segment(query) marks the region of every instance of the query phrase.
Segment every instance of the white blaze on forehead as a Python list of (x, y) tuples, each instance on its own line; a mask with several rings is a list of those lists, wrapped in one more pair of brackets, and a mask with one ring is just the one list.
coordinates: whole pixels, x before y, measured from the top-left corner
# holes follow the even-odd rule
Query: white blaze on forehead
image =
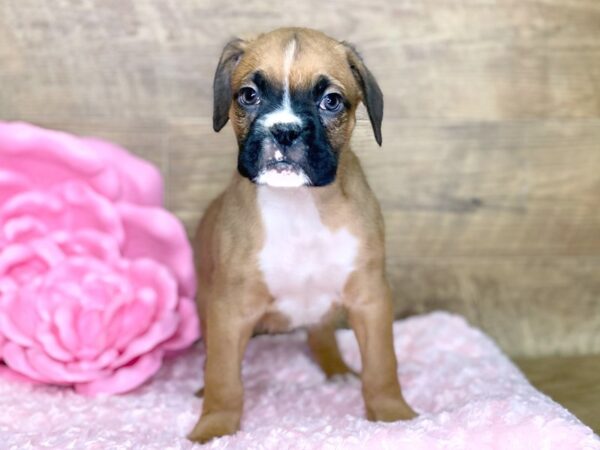
[(286, 97), (289, 102), (289, 76), (291, 69), (292, 63), (295, 55), (296, 49), (296, 40), (292, 39), (288, 44), (285, 50), (284, 55), (284, 81), (285, 85), (284, 96), (284, 102)]
[(261, 120), (261, 122), (264, 127), (269, 128), (276, 124), (293, 124), (302, 125), (302, 120), (298, 116), (294, 114), (291, 104), (289, 85), (289, 77), (293, 61), (296, 51), (296, 40), (292, 39), (288, 44), (284, 52), (283, 64), (284, 90), (282, 105), (274, 111), (264, 116)]

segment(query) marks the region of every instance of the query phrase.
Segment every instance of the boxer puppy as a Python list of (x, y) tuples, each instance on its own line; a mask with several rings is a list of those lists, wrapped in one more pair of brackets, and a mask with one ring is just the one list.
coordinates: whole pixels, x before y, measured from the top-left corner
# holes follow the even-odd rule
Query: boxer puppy
[(404, 400), (398, 380), (392, 330), (393, 313), (390, 289), (385, 273), (384, 226), (380, 208), (366, 180), (358, 159), (349, 146), (355, 123), (355, 111), (361, 100), (366, 106), (377, 143), (381, 145), (383, 97), (376, 81), (352, 46), (310, 29), (282, 28), (248, 41), (236, 39), (225, 46), (214, 77), (214, 131), (220, 131), (230, 119), (239, 145), (237, 170), (225, 191), (210, 204), (201, 221), (195, 238), (199, 284), (197, 301), (206, 349), (204, 400), (201, 416), (188, 438), (202, 443), (219, 436), (235, 433), (240, 428), (243, 400), (241, 365), (246, 344), (255, 330), (282, 331), (304, 326), (308, 331), (308, 343), (318, 363), (328, 377), (351, 372), (340, 356), (332, 321), (336, 310), (345, 309), (359, 345), (362, 363), (362, 390), (368, 420), (391, 421), (414, 418), (415, 414)]

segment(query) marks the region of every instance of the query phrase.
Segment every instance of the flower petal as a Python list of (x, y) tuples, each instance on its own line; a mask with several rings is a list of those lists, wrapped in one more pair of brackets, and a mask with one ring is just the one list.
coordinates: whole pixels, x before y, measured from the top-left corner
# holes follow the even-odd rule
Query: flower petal
[(8, 284), (3, 282), (0, 286), (0, 329), (2, 333), (7, 339), (20, 345), (27, 346), (34, 345), (34, 339), (35, 331), (40, 320), (33, 303), (36, 300), (28, 293), (27, 289), (4, 288)]
[(64, 305), (60, 305), (55, 309), (53, 320), (57, 330), (60, 341), (65, 348), (74, 353), (79, 349), (79, 342), (77, 334), (75, 331), (75, 311), (67, 304)]
[(163, 188), (160, 174), (154, 165), (128, 152), (124, 149), (108, 142), (95, 138), (83, 138), (59, 131), (46, 129), (25, 123), (15, 122), (0, 122), (0, 166), (13, 172), (22, 174), (34, 182), (37, 187), (45, 188), (69, 179), (83, 181), (100, 194), (113, 201), (122, 200), (135, 203), (158, 206), (162, 204)]
[(117, 200), (121, 191), (121, 182), (119, 174), (111, 163), (104, 158), (95, 148), (82, 139), (67, 133), (41, 128), (30, 124), (17, 122), (12, 123), (0, 122), (0, 167), (23, 176), (33, 183), (38, 188), (45, 189), (67, 180), (77, 180), (88, 185), (101, 195), (112, 200)]
[(4, 345), (6, 342), (6, 340), (0, 331), (0, 362), (2, 361), (3, 357), (2, 358)]
[[(35, 255), (34, 251), (29, 245), (11, 244), (0, 250), (0, 277), (5, 277), (14, 279), (18, 283), (21, 278), (20, 274), (22, 273), (24, 268), (30, 268), (37, 263), (42, 264), (42, 261)], [(31, 279), (33, 275), (31, 270), (24, 270), (25, 274), (25, 279)]]
[[(67, 231), (71, 232), (79, 230), (90, 229), (115, 237), (120, 244), (123, 240), (124, 234), (120, 219), (113, 205), (107, 199), (96, 193), (83, 183), (70, 181), (55, 186), (49, 191), (29, 191), (10, 198), (0, 209), (0, 223), (7, 223), (17, 220), (22, 222), (24, 217), (36, 223), (36, 227), (29, 226), (24, 230), (29, 231), (42, 228), (42, 232), (36, 236), (43, 237), (53, 231)], [(32, 240), (31, 233), (17, 234), (13, 231), (10, 240)], [(12, 230), (23, 228), (14, 226)]]
[(119, 247), (119, 243), (114, 236), (94, 229), (82, 229), (71, 232), (60, 231), (53, 233), (52, 237), (61, 247), (65, 253), (71, 256), (79, 255), (94, 258), (101, 261), (110, 266), (116, 266), (121, 257)]
[(24, 348), (12, 342), (7, 342), (4, 347), (3, 357), (4, 361), (8, 367), (17, 373), (32, 380), (47, 383), (51, 383), (53, 380), (37, 371), (30, 363), (28, 357)]
[(17, 372), (16, 372), (9, 367), (4, 365), (0, 365), (0, 377), (6, 380), (23, 383), (36, 385), (44, 383), (37, 380), (34, 380)]
[(84, 360), (66, 363), (66, 367), (70, 370), (81, 371), (89, 371), (103, 369), (107, 368), (119, 355), (118, 351), (112, 348), (105, 351), (94, 360)]
[(53, 359), (38, 348), (32, 348), (26, 350), (27, 357), (30, 364), (37, 372), (52, 380), (53, 384), (67, 384), (83, 382), (87, 382), (107, 376), (111, 371), (93, 368), (85, 368), (78, 364), (66, 364)]
[(139, 300), (148, 303), (156, 303), (158, 306), (157, 314), (162, 314), (162, 312), (176, 310), (178, 298), (177, 291), (177, 284), (172, 275), (166, 268), (152, 260), (144, 258), (133, 261), (130, 265), (127, 274), (132, 283), (137, 289), (137, 295)]
[(18, 173), (3, 169), (0, 169), (0, 205), (7, 201), (11, 197), (17, 194), (28, 190), (32, 188), (32, 185), (26, 177)]
[(159, 369), (161, 365), (163, 356), (163, 352), (159, 350), (155, 350), (140, 357), (132, 364), (116, 369), (112, 375), (92, 382), (76, 384), (75, 389), (78, 393), (90, 396), (100, 394), (118, 394), (127, 392), (134, 389), (142, 384), (155, 374)]
[(73, 355), (67, 350), (62, 345), (53, 332), (51, 325), (48, 323), (41, 323), (35, 334), (36, 340), (48, 354), (52, 358), (62, 362), (68, 362), (73, 360)]
[(95, 138), (85, 138), (84, 141), (92, 150), (103, 157), (106, 161), (112, 165), (119, 174), (121, 182), (121, 188), (118, 199), (120, 201), (148, 206), (162, 206), (163, 202), (163, 187), (162, 178), (157, 168), (146, 160), (140, 158), (113, 144), (106, 141)]
[(184, 297), (180, 299), (178, 309), (178, 314), (180, 318), (179, 326), (175, 335), (167, 341), (162, 344), (161, 348), (169, 352), (175, 352), (187, 348), (200, 337), (200, 329), (198, 317), (196, 311), (196, 306), (192, 300)]
[(47, 234), (47, 228), (45, 224), (36, 217), (28, 216), (16, 216), (18, 217), (2, 221), (4, 229), (0, 230), (4, 241), (10, 242), (25, 241), (29, 237), (42, 236)]
[(77, 353), (78, 358), (82, 360), (94, 360), (105, 350), (106, 342), (105, 331), (103, 327), (101, 312), (96, 310), (84, 309), (78, 316), (76, 323), (76, 328), (79, 339), (79, 349)]
[(192, 252), (183, 226), (174, 216), (165, 210), (158, 208), (145, 208), (130, 204), (120, 203), (116, 205), (121, 216), (125, 232), (125, 243), (123, 247), (123, 255), (129, 259), (150, 258), (169, 268), (178, 283), (181, 295), (192, 298), (195, 294), (196, 284)]
[[(157, 307), (154, 299), (150, 298), (142, 298), (137, 299), (123, 308), (118, 318), (118, 323), (120, 327), (119, 333), (113, 345), (119, 350), (125, 351), (134, 339), (145, 334), (156, 319), (156, 313)], [(115, 332), (112, 328), (110, 331)]]
[(122, 355), (111, 364), (111, 367), (116, 368), (126, 364), (143, 354), (151, 351), (160, 344), (173, 336), (177, 330), (179, 322), (179, 318), (176, 312), (171, 312), (163, 317), (160, 322), (154, 322), (146, 333), (136, 338), (127, 346)]

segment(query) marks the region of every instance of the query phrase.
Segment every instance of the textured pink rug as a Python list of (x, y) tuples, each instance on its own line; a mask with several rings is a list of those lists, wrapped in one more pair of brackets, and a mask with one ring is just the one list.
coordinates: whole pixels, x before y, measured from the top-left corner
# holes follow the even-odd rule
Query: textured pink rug
[[(514, 366), (482, 332), (468, 326), (462, 318), (444, 313), (434, 313), (395, 323), (395, 343), (400, 364), (399, 373), (407, 400), (421, 414), (416, 420), (389, 424), (368, 422), (363, 417), (363, 404), (358, 380), (339, 380), (328, 383), (311, 360), (302, 334), (257, 337), (251, 342), (246, 356), (243, 376), (246, 388), (245, 414), (241, 431), (234, 436), (218, 439), (205, 446), (212, 449), (477, 449), (540, 449), (551, 450), (600, 449), (600, 439), (569, 412), (534, 389)], [(177, 449), (194, 447), (184, 438), (197, 419), (202, 400), (192, 394), (202, 383), (202, 351), (195, 350), (167, 363), (156, 378), (132, 394), (94, 399), (80, 396), (66, 389), (26, 385), (0, 379), (0, 449), (46, 448), (67, 449)], [(340, 331), (338, 335), (346, 360), (354, 367), (359, 368), (359, 355), (353, 335), (348, 331)]]

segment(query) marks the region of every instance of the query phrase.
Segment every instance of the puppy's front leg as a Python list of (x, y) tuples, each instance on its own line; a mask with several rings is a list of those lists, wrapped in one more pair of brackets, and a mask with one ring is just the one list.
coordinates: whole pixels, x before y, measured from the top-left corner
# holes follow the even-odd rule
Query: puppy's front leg
[(208, 303), (206, 311), (207, 318), (204, 333), (206, 352), (203, 408), (201, 417), (188, 437), (190, 440), (203, 443), (213, 438), (234, 433), (239, 429), (243, 405), (243, 387), (241, 377), (241, 366), (244, 353), (248, 341), (252, 334), (256, 321), (254, 317), (243, 317), (239, 309), (230, 308), (230, 303), (224, 299), (219, 299)]
[(386, 279), (382, 274), (362, 274), (353, 284), (347, 306), (350, 324), (356, 335), (360, 350), (362, 363), (362, 390), (368, 419), (375, 421), (392, 421), (413, 419), (416, 415), (403, 398), (397, 376), (397, 362), (393, 345), (393, 309), (390, 289)]

